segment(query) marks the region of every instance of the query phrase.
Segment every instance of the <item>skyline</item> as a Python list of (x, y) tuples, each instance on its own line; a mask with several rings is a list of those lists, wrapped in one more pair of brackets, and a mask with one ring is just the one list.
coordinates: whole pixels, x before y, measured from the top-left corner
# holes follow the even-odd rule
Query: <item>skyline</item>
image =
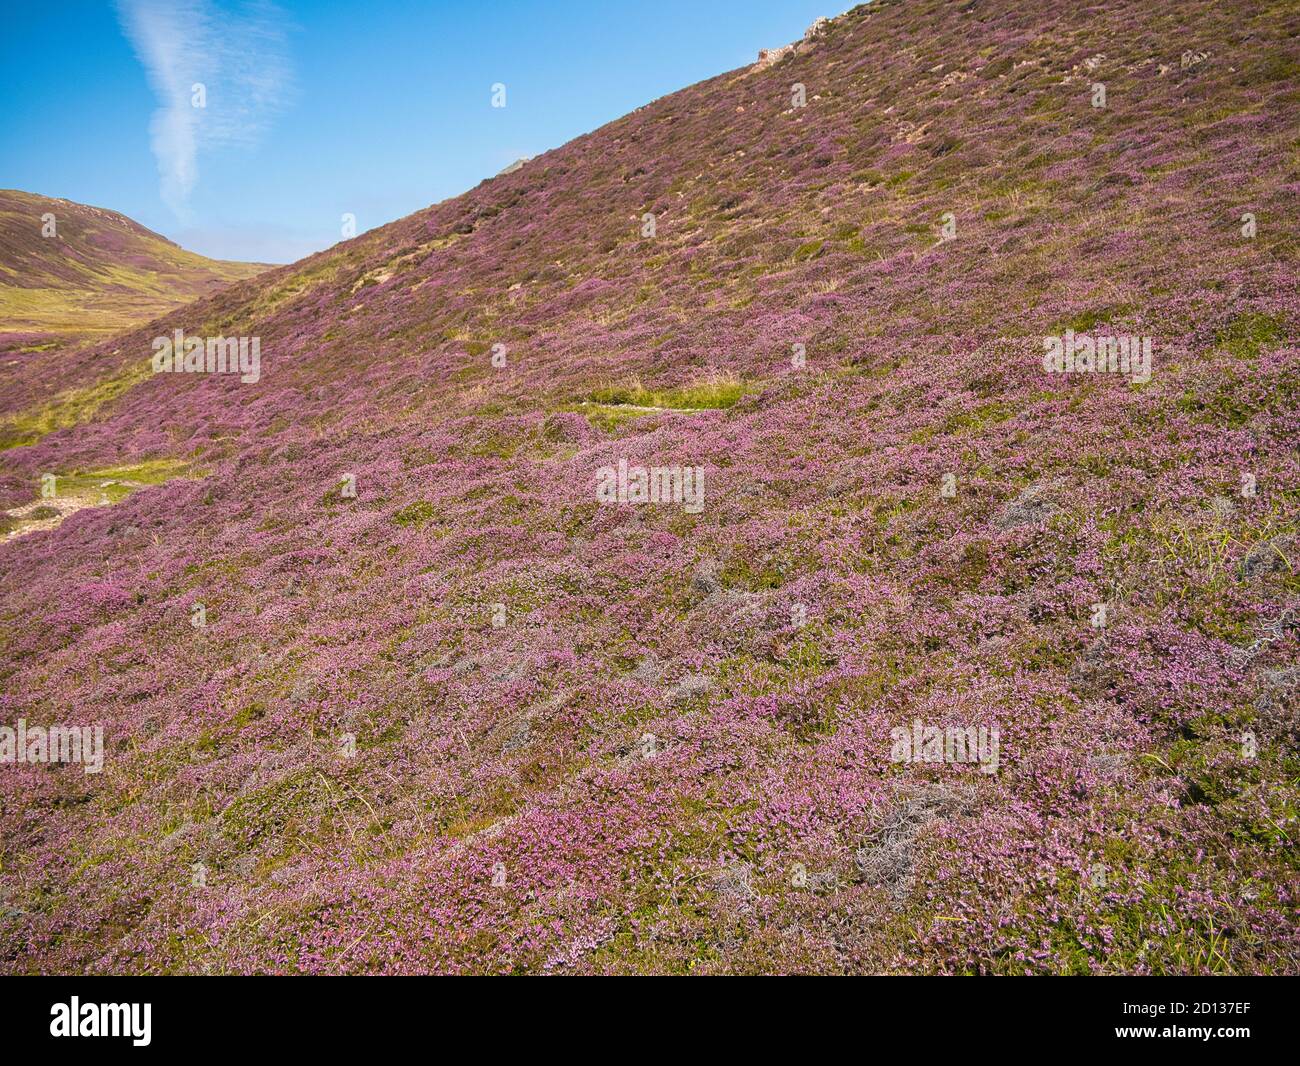
[[(122, 0), (117, 4), (74, 2), (15, 12), (0, 49), (0, 90), (7, 102), (0, 128), (0, 185), (119, 211), (182, 246), (213, 258), (279, 263), (293, 261), (342, 240), (343, 214), (355, 215), (358, 234), (470, 189), (520, 158), (539, 155), (684, 87), (755, 61), (759, 50), (795, 41), (817, 16), (833, 14), (818, 0), (724, 1), (706, 8), (669, 0), (650, 15), (631, 8), (608, 10), (595, 2), (477, 4), (388, 2), (367, 11), (365, 20), (335, 4), (313, 2), (216, 4), (200, 0)], [(505, 107), (493, 107), (495, 85), (505, 85)], [(194, 106), (194, 85), (203, 85), (203, 107)]]

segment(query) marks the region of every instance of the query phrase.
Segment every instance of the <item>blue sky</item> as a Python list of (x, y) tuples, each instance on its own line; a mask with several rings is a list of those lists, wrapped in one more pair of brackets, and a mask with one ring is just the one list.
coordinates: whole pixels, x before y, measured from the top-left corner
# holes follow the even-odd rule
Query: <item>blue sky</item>
[[(653, 3), (479, 0), (284, 0), (279, 5), (201, 0), (120, 0), (114, 3), (8, 0), (0, 43), (0, 185), (116, 209), (191, 249), (216, 257), (286, 263), (339, 240), (341, 214), (352, 213), (361, 232), (467, 190), (520, 157), (537, 155), (686, 85), (754, 61), (759, 49), (792, 42), (817, 16), (839, 14), (823, 0), (657, 0)], [(506, 107), (491, 107), (493, 84), (506, 85)], [(206, 108), (193, 108), (193, 82), (206, 86)]]

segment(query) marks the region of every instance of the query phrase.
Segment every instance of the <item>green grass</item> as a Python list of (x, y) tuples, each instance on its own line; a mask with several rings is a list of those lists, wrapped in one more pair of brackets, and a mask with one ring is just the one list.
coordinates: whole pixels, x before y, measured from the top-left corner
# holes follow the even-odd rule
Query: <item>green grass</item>
[(1111, 306), (1103, 306), (1082, 312), (1062, 322), (1051, 331), (1058, 335), (1070, 329), (1076, 333), (1086, 333), (1101, 325), (1111, 325), (1114, 320), (1120, 319), (1132, 311), (1132, 306), (1125, 304), (1119, 304)]
[(656, 413), (652, 410), (624, 407), (617, 405), (606, 405), (588, 403), (579, 405), (575, 408), (585, 414), (589, 422), (596, 428), (605, 432), (615, 432), (623, 426), (638, 419), (650, 416)]
[(398, 510), (393, 516), (394, 523), (400, 526), (414, 526), (418, 528), (433, 518), (436, 513), (435, 505), (428, 501), (417, 501)]
[(186, 461), (173, 459), (158, 459), (130, 465), (102, 468), (84, 472), (76, 471), (67, 475), (59, 475), (56, 484), (58, 497), (80, 496), (101, 493), (113, 504), (141, 488), (164, 483), (184, 474), (190, 466)]
[(793, 254), (794, 261), (804, 261), (816, 258), (821, 254), (825, 242), (822, 240), (813, 240), (799, 246)]
[(631, 407), (661, 410), (697, 410), (730, 408), (744, 396), (755, 391), (757, 386), (732, 377), (714, 376), (692, 384), (668, 389), (650, 389), (635, 380), (623, 385), (603, 387), (592, 392), (588, 398), (588, 403), (609, 407)]
[(1238, 359), (1253, 360), (1257, 358), (1263, 347), (1281, 342), (1285, 336), (1285, 327), (1279, 319), (1254, 312), (1244, 312), (1236, 317), (1223, 329), (1216, 334), (1216, 345)]
[(100, 409), (149, 377), (152, 372), (151, 361), (144, 360), (90, 385), (76, 387), (60, 393), (42, 405), (0, 420), (0, 450), (33, 444), (49, 433), (88, 421)]
[[(54, 500), (76, 500), (83, 506), (94, 507), (115, 504), (142, 488), (163, 483), (187, 474), (191, 464), (177, 459), (158, 459), (136, 464), (56, 474)], [(19, 532), (39, 522), (58, 517), (62, 512), (58, 507), (43, 504), (20, 516), (0, 512), (0, 534)]]

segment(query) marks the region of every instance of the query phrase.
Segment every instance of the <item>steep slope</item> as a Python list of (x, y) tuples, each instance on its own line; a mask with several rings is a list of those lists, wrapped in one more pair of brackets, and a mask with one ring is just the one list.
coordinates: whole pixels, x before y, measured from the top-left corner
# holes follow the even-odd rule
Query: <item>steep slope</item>
[(211, 260), (184, 249), (117, 212), (14, 190), (0, 190), (0, 354), (50, 350), (67, 344), (118, 332), (214, 291), (234, 280), (251, 277), (265, 269), (265, 265)]
[[(191, 478), (172, 480), (1, 545), (3, 722), (104, 724), (104, 768), (0, 766), (0, 958), (6, 971), (607, 972), (1296, 972), (1297, 960), (1297, 345), (1295, 194), (1300, 185), (1298, 11), (1285, 3), (1107, 3), (909, 0), (854, 8), (778, 59), (682, 90), (456, 198), (291, 266), (268, 272), (64, 360), (57, 383), (22, 366), (6, 377), (12, 433), (35, 441), (2, 453), (4, 505), (30, 503), (40, 477), (164, 460), (191, 464)], [(170, 331), (260, 339), (261, 377), (149, 371), (152, 337)], [(704, 507), (601, 503), (601, 470), (621, 464), (704, 467)], [(1045, 345), (1067, 332), (1152, 339), (1147, 375), (1045, 371)], [(900, 760), (914, 726), (998, 730), (997, 764)]]

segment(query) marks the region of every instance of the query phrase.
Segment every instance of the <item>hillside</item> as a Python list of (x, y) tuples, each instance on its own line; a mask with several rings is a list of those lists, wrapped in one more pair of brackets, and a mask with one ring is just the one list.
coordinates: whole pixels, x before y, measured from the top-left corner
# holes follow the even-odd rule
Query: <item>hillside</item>
[(188, 251), (115, 211), (14, 190), (0, 190), (0, 356), (50, 350), (122, 331), (267, 268), (263, 265), (212, 260)]
[[(1300, 346), (1295, 195), (1300, 188), (1300, 12), (1293, 3), (904, 0), (854, 8), (778, 57), (684, 89), (445, 202), (61, 358), (57, 380), (30, 363), (4, 369), (0, 506), (31, 509), (47, 472), (105, 497), (0, 544), (0, 722), (103, 724), (103, 770), (26, 764), (0, 767), (0, 968), (6, 972), (1023, 973), (1298, 973), (1297, 891)], [(260, 339), (261, 375), (151, 372), (152, 338), (171, 332)], [(703, 506), (601, 502), (601, 483), (621, 465), (703, 468)], [(1150, 373), (1049, 373), (1044, 352), (1074, 336), (1149, 339)], [(900, 760), (899, 741), (937, 726), (998, 737), (981, 764)]]

